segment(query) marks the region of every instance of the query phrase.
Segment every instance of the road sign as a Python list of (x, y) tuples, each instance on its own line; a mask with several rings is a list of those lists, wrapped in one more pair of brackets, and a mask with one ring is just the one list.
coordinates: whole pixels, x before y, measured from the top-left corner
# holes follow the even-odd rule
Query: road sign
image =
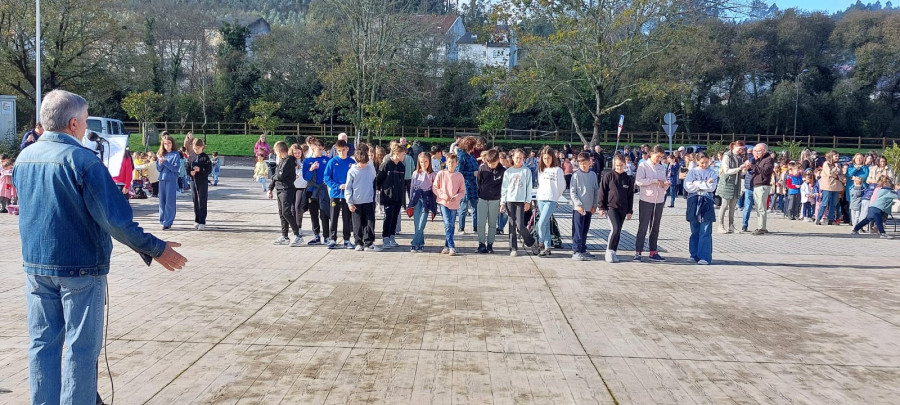
[(667, 113), (664, 117), (664, 122), (667, 124), (674, 124), (676, 120), (676, 118), (675, 114), (671, 113)]
[(665, 114), (663, 119), (665, 123), (662, 126), (669, 139), (670, 149), (671, 151), (673, 147), (673, 136), (678, 126), (676, 123), (675, 125), (676, 117), (672, 112)]

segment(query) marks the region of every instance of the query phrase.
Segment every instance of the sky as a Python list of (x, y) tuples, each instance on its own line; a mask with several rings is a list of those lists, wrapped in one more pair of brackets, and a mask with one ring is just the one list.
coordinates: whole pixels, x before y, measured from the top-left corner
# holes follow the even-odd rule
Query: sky
[[(779, 9), (797, 8), (809, 11), (824, 11), (828, 14), (844, 10), (848, 7), (856, 2), (856, 0), (774, 0)], [(862, 2), (865, 4), (870, 2), (874, 4), (875, 0), (863, 0)], [(886, 2), (883, 0), (882, 5)], [(771, 0), (767, 1), (771, 4)]]

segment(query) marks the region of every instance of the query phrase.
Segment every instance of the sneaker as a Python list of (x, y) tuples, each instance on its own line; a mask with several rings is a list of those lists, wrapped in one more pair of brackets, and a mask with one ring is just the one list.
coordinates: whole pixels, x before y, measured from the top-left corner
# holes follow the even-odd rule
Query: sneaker
[(360, 245), (356, 245), (358, 246), (355, 246), (354, 250), (357, 251), (364, 251), (364, 246)]
[(893, 237), (885, 233), (881, 233), (879, 238), (882, 239), (893, 239)]
[(302, 246), (302, 245), (304, 241), (302, 237), (298, 235), (297, 235), (292, 242), (291, 241), (290, 247), (297, 247)]
[(337, 244), (333, 241), (329, 240), (327, 244), (327, 248), (330, 249), (335, 249), (337, 248)]
[(538, 255), (540, 257), (545, 257), (547, 254), (547, 250), (545, 249), (540, 249)]
[(456, 254), (457, 253), (455, 248), (450, 248), (448, 254), (450, 256), (455, 256)]
[(540, 245), (536, 243), (530, 248), (533, 255), (538, 255), (540, 251)]
[(722, 234), (727, 234), (728, 232), (726, 228), (722, 227), (718, 227), (717, 232), (717, 233)]
[(390, 237), (384, 237), (383, 239), (383, 243), (384, 249), (390, 249), (394, 247), (391, 242)]
[(486, 252), (484, 253), (493, 254), (494, 252), (494, 251), (491, 243), (488, 243), (486, 246)]
[(496, 231), (496, 235), (503, 235), (503, 230), (498, 228)]
[(165, 231), (167, 231), (171, 229), (171, 226), (163, 226), (162, 230)]
[(329, 238), (325, 238), (323, 242), (326, 245), (330, 245), (336, 242), (332, 240)]
[(735, 233), (735, 228), (734, 226), (730, 226), (727, 231), (728, 234), (732, 234)]
[(612, 259), (613, 251), (609, 250), (606, 250), (604, 257), (604, 260), (609, 263), (613, 263)]
[(859, 235), (859, 232), (856, 230), (851, 230), (850, 234), (853, 235)]
[(822, 225), (821, 220), (816, 220), (815, 223), (817, 225)]
[(596, 259), (596, 256), (590, 253), (591, 252), (584, 251), (586, 252), (581, 252), (583, 256), (584, 256), (588, 259)]
[(370, 252), (379, 252), (383, 249), (377, 245), (373, 244), (365, 247), (365, 251)]
[(641, 256), (641, 254), (635, 254), (633, 260), (635, 262), (640, 262), (642, 261)]
[(482, 254), (487, 253), (486, 247), (484, 243), (479, 243), (479, 245), (476, 251), (477, 253)]
[(649, 259), (652, 261), (660, 262), (664, 262), (667, 260), (666, 259), (662, 257), (657, 253), (656, 253), (648, 256), (648, 260)]
[(290, 241), (287, 237), (283, 236), (282, 236), (272, 242), (275, 245), (286, 245), (290, 243)]
[(760, 235), (764, 235), (765, 233), (764, 231), (760, 229), (757, 229), (753, 231), (752, 234), (755, 235), (759, 236)]
[(550, 248), (548, 247), (549, 248), (545, 248), (542, 253), (543, 253), (543, 256), (547, 257), (551, 256), (552, 253)]
[(509, 255), (511, 257), (517, 257), (518, 255), (517, 250), (510, 250)]
[(322, 243), (319, 235), (316, 235), (306, 244), (311, 246), (314, 245), (321, 245)]
[(195, 223), (194, 227), (192, 227), (196, 230), (200, 230), (199, 229), (200, 224), (199, 223)]
[(573, 253), (572, 258), (573, 260), (578, 261), (584, 261), (588, 260), (582, 253), (578, 252), (577, 253)]
[(445, 247), (441, 250), (441, 254), (449, 254), (450, 250), (449, 248)]
[(742, 227), (740, 233), (747, 233), (749, 232), (747, 227)]
[(710, 263), (703, 259), (701, 259), (697, 261), (697, 264), (702, 265), (707, 265)]
[(343, 246), (344, 246), (345, 249), (355, 249), (355, 244), (349, 241), (345, 241)]
[(611, 263), (619, 263), (619, 258), (618, 260), (617, 253), (614, 251), (612, 251), (611, 254)]
[(418, 248), (415, 246), (411, 246), (410, 251), (412, 253), (418, 253)]
[(206, 229), (206, 228), (205, 224), (198, 224), (197, 229), (198, 230), (202, 231)]
[(394, 237), (395, 236), (391, 236), (390, 238), (389, 236), (389, 241), (391, 245), (392, 248), (395, 248), (400, 246), (396, 241)]

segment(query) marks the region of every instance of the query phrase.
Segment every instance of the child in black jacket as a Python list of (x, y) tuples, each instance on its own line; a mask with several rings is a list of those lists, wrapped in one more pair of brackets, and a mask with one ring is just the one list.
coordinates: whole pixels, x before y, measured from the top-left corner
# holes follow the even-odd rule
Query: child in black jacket
[(394, 143), (391, 147), (391, 155), (384, 160), (378, 172), (376, 179), (376, 187), (381, 190), (380, 198), (384, 211), (383, 229), (382, 233), (384, 248), (400, 247), (394, 238), (401, 207), (405, 201), (406, 192), (404, 159), (406, 155), (406, 148)]
[(212, 162), (208, 155), (204, 153), (205, 145), (204, 141), (197, 137), (192, 144), (193, 152), (188, 163), (189, 173), (192, 178), (191, 187), (195, 218), (195, 224), (194, 228), (198, 230), (204, 230), (207, 216), (208, 188), (208, 177), (212, 171)]
[[(268, 198), (273, 199), (273, 190), (277, 190), (278, 206), (278, 212), (281, 222), (281, 228), (282, 236), (274, 241), (273, 243), (277, 245), (282, 245), (290, 243), (291, 247), (301, 246), (302, 240), (299, 234), (299, 228), (292, 210), (295, 200), (296, 161), (294, 157), (288, 154), (288, 148), (285, 142), (279, 141), (273, 146), (279, 160), (268, 188)], [(289, 226), (295, 237), (292, 243), (288, 238), (288, 230)]]

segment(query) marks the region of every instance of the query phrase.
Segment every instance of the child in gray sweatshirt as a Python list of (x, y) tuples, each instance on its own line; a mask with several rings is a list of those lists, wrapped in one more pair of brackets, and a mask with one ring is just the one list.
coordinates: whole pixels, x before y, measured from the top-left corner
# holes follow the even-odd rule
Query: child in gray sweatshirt
[(586, 251), (586, 239), (589, 229), (592, 214), (596, 213), (599, 202), (599, 187), (596, 174), (590, 172), (591, 164), (591, 157), (589, 153), (583, 152), (578, 155), (578, 169), (573, 173), (570, 188), (570, 196), (573, 205), (572, 238), (573, 259), (580, 261), (590, 260)]
[(375, 236), (374, 232), (375, 220), (374, 187), (376, 171), (373, 165), (369, 164), (369, 145), (362, 144), (357, 147), (355, 157), (356, 163), (349, 169), (344, 187), (344, 192), (348, 207), (352, 215), (352, 227), (356, 251), (377, 251), (381, 249), (374, 245)]

